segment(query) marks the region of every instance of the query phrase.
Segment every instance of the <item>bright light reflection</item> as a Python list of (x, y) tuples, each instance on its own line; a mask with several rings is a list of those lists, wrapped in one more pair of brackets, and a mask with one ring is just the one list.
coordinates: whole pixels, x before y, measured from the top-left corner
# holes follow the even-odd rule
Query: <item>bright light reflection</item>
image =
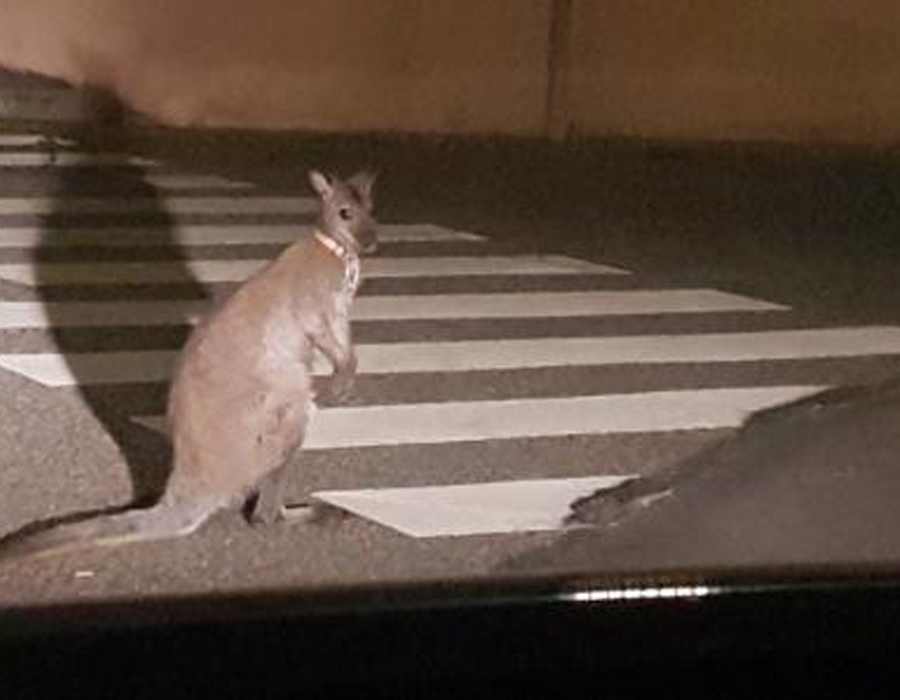
[(579, 591), (563, 595), (563, 599), (572, 602), (586, 603), (618, 601), (669, 599), (694, 599), (708, 596), (718, 592), (719, 588), (702, 585), (690, 586), (633, 587), (625, 588), (595, 589)]

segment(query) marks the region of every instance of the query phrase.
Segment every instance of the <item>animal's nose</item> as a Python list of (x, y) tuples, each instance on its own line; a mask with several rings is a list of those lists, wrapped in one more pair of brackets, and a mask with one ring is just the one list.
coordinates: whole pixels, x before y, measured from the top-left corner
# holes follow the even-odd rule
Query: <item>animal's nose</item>
[(371, 229), (366, 231), (366, 234), (363, 239), (362, 252), (365, 254), (371, 254), (376, 252), (379, 246), (377, 229)]

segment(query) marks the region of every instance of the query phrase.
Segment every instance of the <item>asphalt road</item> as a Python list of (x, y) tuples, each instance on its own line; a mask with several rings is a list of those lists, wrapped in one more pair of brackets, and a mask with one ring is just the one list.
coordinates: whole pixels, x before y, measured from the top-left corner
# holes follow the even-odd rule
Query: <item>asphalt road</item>
[[(291, 459), (290, 501), (307, 504), (316, 492), (653, 474), (690, 460), (730, 437), (749, 414), (829, 387), (888, 380), (900, 370), (897, 209), (898, 163), (888, 154), (777, 148), (667, 148), (621, 143), (555, 149), (535, 144), (144, 133), (98, 145), (155, 160), (89, 167), (65, 162), (73, 151), (97, 150), (96, 133), (74, 134), (54, 163), (35, 168), (45, 157), (44, 143), (0, 146), (0, 214), (0, 391), (0, 532), (10, 532), (37, 519), (122, 503), (154, 493), (164, 479), (170, 451), (164, 435), (134, 420), (162, 413), (169, 362), (185, 339), (192, 313), (234, 289), (249, 262), (271, 259), (285, 244), (254, 240), (261, 230), (301, 230), (310, 213), (282, 210), (308, 196), (306, 168), (378, 168), (377, 208), (382, 222), (407, 226), (383, 247), (363, 285), (354, 329), (365, 369), (348, 406), (325, 408), (316, 446)], [(416, 538), (367, 518), (331, 511), (321, 518), (250, 529), (238, 513), (222, 513), (191, 538), (0, 566), (0, 606), (59, 601), (352, 586), (392, 582), (441, 581), (591, 568), (597, 562), (583, 550), (587, 535), (556, 530)], [(111, 241), (145, 234), (154, 244), (111, 245)], [(255, 227), (244, 242), (224, 241), (247, 226)], [(717, 497), (711, 492), (692, 505), (699, 514)], [(604, 558), (605, 569), (630, 560)], [(100, 238), (72, 244), (72, 235)], [(258, 197), (280, 197), (255, 207)]]

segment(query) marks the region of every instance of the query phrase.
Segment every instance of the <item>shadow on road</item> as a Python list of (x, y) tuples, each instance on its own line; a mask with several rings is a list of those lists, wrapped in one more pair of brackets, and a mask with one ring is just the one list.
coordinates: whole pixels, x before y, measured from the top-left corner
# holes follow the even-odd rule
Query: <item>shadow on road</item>
[[(87, 353), (181, 348), (186, 333), (187, 319), (179, 327), (157, 328), (143, 326), (139, 317), (132, 318), (130, 327), (82, 328), (68, 326), (61, 316), (59, 301), (172, 299), (172, 285), (88, 284), (63, 284), (58, 277), (59, 263), (126, 262), (142, 261), (166, 262), (179, 281), (176, 290), (178, 298), (197, 299), (206, 296), (202, 286), (194, 279), (176, 235), (175, 224), (158, 189), (147, 180), (148, 168), (129, 160), (128, 133), (121, 125), (119, 108), (113, 103), (100, 123), (87, 124), (67, 134), (86, 155), (118, 154), (115, 166), (60, 167), (53, 209), (43, 217), (41, 244), (35, 249), (34, 266), (40, 296), (44, 303), (50, 331), (56, 347), (73, 376), (81, 397), (99, 422), (117, 444), (129, 466), (135, 504), (142, 504), (155, 500), (164, 487), (169, 471), (171, 449), (168, 440), (138, 427), (130, 420), (135, 414), (157, 412), (164, 403), (168, 387), (152, 382), (125, 385), (98, 383), (90, 362), (83, 362)], [(109, 237), (116, 236), (116, 228), (139, 230), (157, 241), (154, 246), (65, 246), (65, 242), (72, 226), (107, 229)], [(139, 214), (127, 212), (79, 214), (71, 209), (72, 197), (105, 197), (141, 198), (142, 206)]]

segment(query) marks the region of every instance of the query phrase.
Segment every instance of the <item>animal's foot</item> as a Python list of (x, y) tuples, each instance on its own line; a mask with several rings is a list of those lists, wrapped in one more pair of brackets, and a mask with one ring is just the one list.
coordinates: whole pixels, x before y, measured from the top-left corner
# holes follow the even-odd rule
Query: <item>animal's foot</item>
[(265, 510), (259, 510), (253, 509), (248, 515), (248, 522), (253, 527), (264, 527), (273, 525), (285, 518), (280, 508), (273, 511)]
[(247, 520), (251, 526), (270, 526), (284, 519), (284, 512), (281, 503), (270, 500), (260, 495), (249, 502), (245, 513)]

